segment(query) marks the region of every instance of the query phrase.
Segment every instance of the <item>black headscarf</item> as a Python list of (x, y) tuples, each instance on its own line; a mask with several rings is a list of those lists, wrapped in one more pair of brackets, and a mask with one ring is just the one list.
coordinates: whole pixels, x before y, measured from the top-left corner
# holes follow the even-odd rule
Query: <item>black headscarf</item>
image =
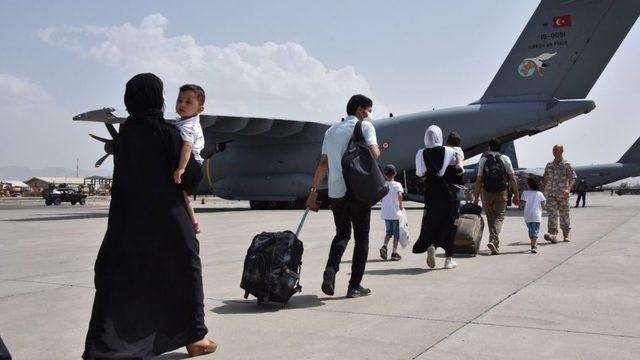
[(143, 73), (135, 76), (127, 82), (124, 100), (126, 108), (129, 113), (131, 118), (143, 119), (148, 118), (159, 120), (163, 120), (163, 106), (164, 102), (163, 91), (163, 84), (161, 79), (152, 73)]

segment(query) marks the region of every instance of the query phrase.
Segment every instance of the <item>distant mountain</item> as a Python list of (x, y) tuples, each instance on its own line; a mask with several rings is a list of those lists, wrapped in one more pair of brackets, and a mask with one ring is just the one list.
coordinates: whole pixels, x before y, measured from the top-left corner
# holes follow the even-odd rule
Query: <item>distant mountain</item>
[[(55, 177), (76, 177), (76, 173), (75, 169), (64, 168), (60, 167), (53, 167), (37, 169), (33, 169), (21, 166), (0, 166), (0, 180), (17, 180), (24, 181), (36, 176)], [(94, 175), (105, 176), (112, 176), (112, 170), (102, 169), (95, 169), (89, 170), (83, 169), (79, 169), (79, 177), (86, 177)]]

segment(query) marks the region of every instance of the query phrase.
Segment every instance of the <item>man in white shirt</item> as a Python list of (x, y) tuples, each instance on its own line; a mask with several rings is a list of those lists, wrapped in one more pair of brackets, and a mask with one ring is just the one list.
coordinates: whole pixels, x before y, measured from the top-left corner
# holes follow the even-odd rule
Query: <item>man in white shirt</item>
[(519, 205), (519, 197), (517, 183), (511, 162), (508, 156), (499, 153), (501, 146), (500, 142), (496, 139), (492, 139), (489, 143), (488, 151), (484, 153), (479, 161), (477, 177), (475, 185), (474, 202), (476, 205), (479, 201), (482, 190), (482, 202), (488, 224), (490, 236), (488, 246), (492, 255), (499, 255), (499, 236), (506, 211), (507, 201), (507, 187), (509, 184), (514, 195), (513, 202), (516, 206)]
[(314, 211), (318, 211), (317, 190), (328, 174), (328, 191), (336, 229), (336, 234), (332, 242), (328, 260), (323, 276), (322, 291), (328, 295), (333, 295), (335, 291), (335, 275), (339, 268), (340, 261), (349, 241), (353, 224), (355, 242), (353, 256), (351, 277), (347, 293), (348, 298), (370, 295), (370, 290), (361, 286), (361, 281), (364, 274), (368, 253), (371, 207), (355, 200), (348, 190), (342, 172), (342, 157), (346, 150), (357, 122), (362, 120), (362, 131), (367, 145), (376, 159), (380, 156), (374, 127), (369, 118), (372, 108), (372, 100), (360, 94), (351, 97), (347, 105), (347, 117), (341, 122), (333, 125), (326, 131), (322, 148), (322, 155), (315, 174), (310, 194), (307, 200), (307, 206)]

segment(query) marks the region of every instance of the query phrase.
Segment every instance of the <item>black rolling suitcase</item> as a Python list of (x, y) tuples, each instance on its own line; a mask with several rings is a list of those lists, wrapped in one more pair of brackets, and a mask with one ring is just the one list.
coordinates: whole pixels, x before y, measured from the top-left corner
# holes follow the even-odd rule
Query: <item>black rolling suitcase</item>
[(245, 299), (250, 294), (256, 297), (258, 304), (271, 301), (286, 304), (295, 293), (301, 291), (300, 277), (303, 249), (303, 243), (297, 238), (308, 214), (309, 209), (307, 208), (295, 234), (291, 231), (277, 232), (264, 232), (255, 236), (248, 250), (245, 259), (243, 272), (240, 287), (245, 290)]

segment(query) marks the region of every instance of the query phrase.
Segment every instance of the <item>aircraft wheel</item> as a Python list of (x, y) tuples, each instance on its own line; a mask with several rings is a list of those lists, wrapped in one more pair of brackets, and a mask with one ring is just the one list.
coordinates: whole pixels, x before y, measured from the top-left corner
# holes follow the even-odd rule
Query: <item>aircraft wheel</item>
[(283, 202), (273, 201), (268, 201), (267, 204), (267, 208), (270, 209), (279, 209), (283, 208)]
[(61, 199), (57, 198), (53, 200), (53, 204), (57, 206), (61, 205), (62, 202)]
[(296, 201), (296, 205), (295, 209), (306, 209), (306, 199), (297, 199)]
[(86, 204), (86, 200), (85, 198), (81, 198), (79, 201), (80, 205), (84, 205)]
[(50, 206), (52, 205), (52, 201), (47, 199), (46, 201), (45, 199), (45, 202), (46, 206)]
[(75, 201), (71, 201), (71, 205), (76, 205), (76, 202)]
[(254, 200), (250, 201), (250, 208), (256, 210), (261, 210), (266, 208), (265, 203), (266, 202), (260, 201), (252, 201)]

